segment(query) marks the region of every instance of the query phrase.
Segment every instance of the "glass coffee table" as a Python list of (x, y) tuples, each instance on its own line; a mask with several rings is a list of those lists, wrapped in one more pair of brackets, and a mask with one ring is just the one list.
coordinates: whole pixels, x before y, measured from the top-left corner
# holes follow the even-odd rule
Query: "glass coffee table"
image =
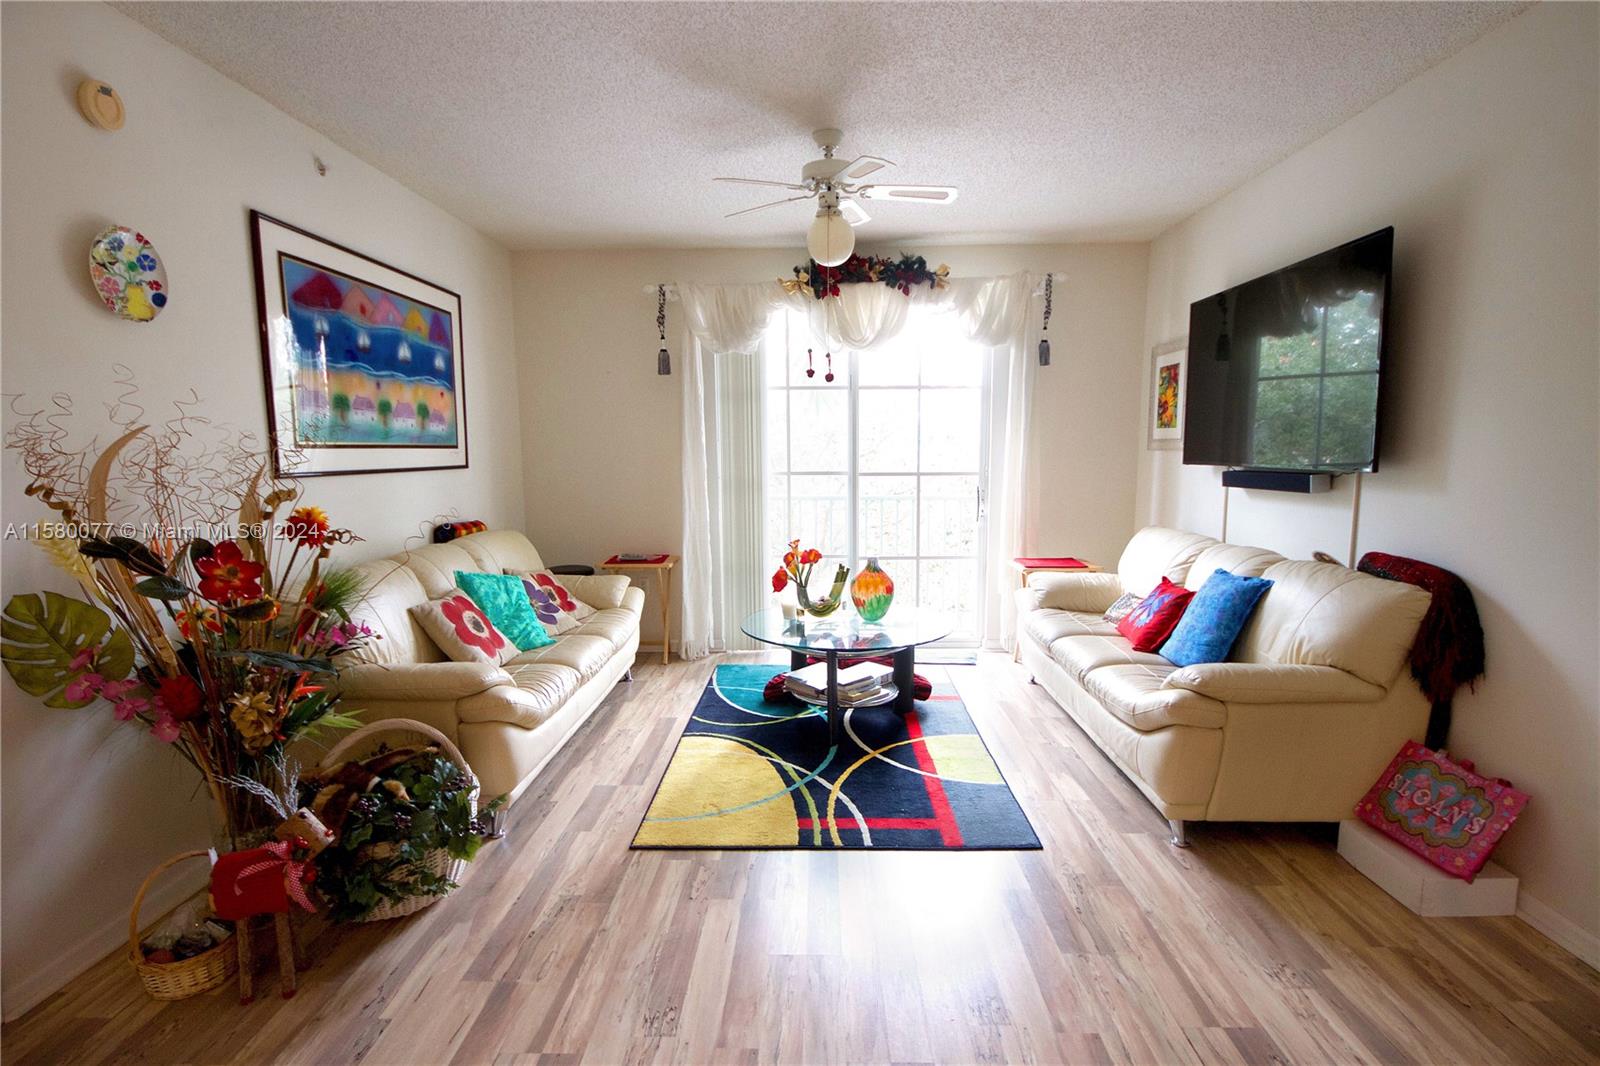
[(792, 671), (806, 666), (808, 657), (823, 659), (828, 665), (827, 700), (805, 700), (827, 711), (831, 741), (837, 744), (842, 730), (843, 710), (838, 698), (837, 679), (840, 662), (892, 656), (892, 683), (880, 697), (854, 706), (878, 706), (889, 704), (902, 716), (914, 709), (913, 679), (915, 647), (942, 639), (953, 630), (948, 616), (907, 607), (895, 608), (889, 616), (874, 624), (864, 621), (855, 613), (842, 610), (824, 620), (804, 615), (787, 619), (781, 608), (774, 607), (748, 615), (741, 627), (744, 633), (755, 640), (789, 650)]

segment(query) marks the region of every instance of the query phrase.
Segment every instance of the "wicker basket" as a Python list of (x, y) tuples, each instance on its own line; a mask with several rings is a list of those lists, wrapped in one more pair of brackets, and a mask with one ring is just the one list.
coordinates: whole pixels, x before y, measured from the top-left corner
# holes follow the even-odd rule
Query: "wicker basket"
[(197, 850), (178, 855), (162, 863), (148, 875), (138, 890), (130, 913), (129, 934), (130, 961), (148, 993), (158, 1000), (181, 1000), (221, 986), (237, 971), (238, 961), (233, 937), (227, 938), (198, 955), (169, 963), (151, 963), (146, 960), (142, 951), (139, 924), (140, 908), (156, 877), (183, 860), (209, 857), (209, 851)]
[[(476, 776), (457, 747), (441, 732), (423, 722), (402, 718), (379, 720), (353, 731), (327, 752), (318, 765), (325, 768), (334, 766), (376, 734), (389, 731), (419, 734), (438, 745), (443, 753), (472, 780), (472, 810), (476, 813), (480, 786)], [(385, 900), (357, 921), (370, 922), (405, 916), (424, 909), (444, 896), (418, 895), (398, 900)], [(444, 849), (436, 849), (429, 853), (427, 864), (431, 873), (459, 884), (467, 868), (467, 861), (453, 858)]]

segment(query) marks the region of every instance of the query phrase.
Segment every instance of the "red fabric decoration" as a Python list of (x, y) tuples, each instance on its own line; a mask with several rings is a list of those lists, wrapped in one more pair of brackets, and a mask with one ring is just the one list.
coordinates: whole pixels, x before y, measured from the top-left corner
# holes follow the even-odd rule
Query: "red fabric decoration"
[(1117, 624), (1117, 631), (1131, 642), (1134, 650), (1144, 652), (1154, 652), (1162, 645), (1175, 628), (1195, 593), (1163, 577), (1159, 585)]
[(1486, 862), (1490, 853), (1527, 803), (1530, 797), (1501, 779), (1487, 779), (1473, 772), (1471, 761), (1458, 762), (1408, 739), (1379, 779), (1355, 807), (1357, 816), (1451, 875), (1471, 882)]
[(1361, 572), (1418, 586), (1432, 595), (1432, 604), (1422, 620), (1410, 654), (1411, 673), (1433, 706), (1426, 740), (1431, 748), (1443, 747), (1449, 726), (1453, 695), (1462, 684), (1472, 687), (1485, 670), (1484, 638), (1472, 591), (1455, 573), (1420, 561), (1372, 551), (1362, 557), (1356, 568)]
[(1082, 560), (1075, 557), (1019, 557), (1014, 560), (1021, 567), (1032, 569), (1059, 568), (1085, 568), (1089, 565)]
[(314, 874), (310, 860), (299, 861), (293, 858), (294, 841), (276, 841), (260, 847), (222, 854), (212, 868), (210, 894), (212, 907), (217, 916), (226, 920), (240, 920), (262, 914), (288, 913), (292, 902), (309, 912), (316, 910), (305, 889)]

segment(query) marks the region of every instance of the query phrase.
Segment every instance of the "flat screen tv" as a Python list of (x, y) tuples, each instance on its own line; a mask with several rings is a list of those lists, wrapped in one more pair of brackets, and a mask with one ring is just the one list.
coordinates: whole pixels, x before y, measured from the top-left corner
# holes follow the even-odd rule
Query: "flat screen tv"
[(1393, 239), (1392, 226), (1193, 303), (1190, 311), (1183, 451), (1183, 463), (1259, 470), (1340, 473), (1377, 470), (1381, 384), (1387, 361), (1385, 328)]

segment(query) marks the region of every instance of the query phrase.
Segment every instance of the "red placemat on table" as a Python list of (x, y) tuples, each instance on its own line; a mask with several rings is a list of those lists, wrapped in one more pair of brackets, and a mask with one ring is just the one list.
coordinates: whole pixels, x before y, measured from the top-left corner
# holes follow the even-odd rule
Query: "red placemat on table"
[(670, 557), (670, 553), (661, 553), (641, 559), (623, 559), (616, 555), (610, 556), (602, 566), (654, 565), (666, 562)]
[(1087, 568), (1088, 564), (1083, 560), (1073, 557), (1019, 557), (1014, 560), (1020, 566), (1031, 569), (1060, 568)]

